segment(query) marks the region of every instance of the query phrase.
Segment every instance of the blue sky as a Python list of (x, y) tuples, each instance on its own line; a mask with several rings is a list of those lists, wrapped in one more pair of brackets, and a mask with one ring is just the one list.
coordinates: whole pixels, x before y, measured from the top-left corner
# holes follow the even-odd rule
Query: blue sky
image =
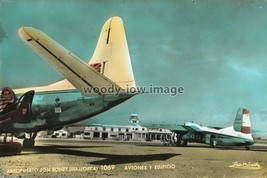
[(102, 26), (107, 19), (113, 16), (120, 16), (124, 21), (133, 68), (137, 85), (146, 87), (150, 85), (165, 86), (183, 86), (185, 90), (184, 94), (173, 97), (165, 94), (143, 94), (135, 97), (123, 104), (86, 122), (90, 123), (119, 124), (128, 122), (129, 115), (134, 111), (139, 114), (142, 123), (182, 123), (193, 120), (198, 123), (213, 126), (230, 126), (239, 107), (246, 107), (250, 110), (253, 127), (258, 130), (267, 130), (267, 34), (267, 1), (199, 0), (156, 1), (143, 0), (129, 1), (121, 0), (115, 1), (93, 0), (89, 1), (85, 0), (28, 0), (24, 1), (12, 0), (1, 0), (1, 7), (0, 46), (1, 44), (0, 73), (0, 87), (7, 86), (14, 88), (50, 84), (63, 78), (41, 58), (20, 40), (17, 31), (21, 26), (29, 26), (34, 27), (46, 33), (81, 58), (88, 61), (93, 53)]

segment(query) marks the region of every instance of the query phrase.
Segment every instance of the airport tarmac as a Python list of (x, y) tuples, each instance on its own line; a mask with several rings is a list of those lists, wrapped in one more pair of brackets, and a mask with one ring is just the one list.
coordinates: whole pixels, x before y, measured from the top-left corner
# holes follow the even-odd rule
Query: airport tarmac
[(36, 148), (27, 149), (23, 149), (21, 154), (17, 155), (0, 157), (0, 176), (5, 177), (23, 177), (27, 178), (36, 177), (55, 177), (59, 178), (68, 177), (145, 177), (224, 177), (267, 177), (267, 144), (256, 144), (252, 146), (250, 151), (243, 148), (210, 148), (205, 145), (195, 144), (191, 144), (187, 147), (176, 147), (166, 146), (161, 143), (141, 142), (98, 141), (79, 139), (48, 139), (36, 139)]

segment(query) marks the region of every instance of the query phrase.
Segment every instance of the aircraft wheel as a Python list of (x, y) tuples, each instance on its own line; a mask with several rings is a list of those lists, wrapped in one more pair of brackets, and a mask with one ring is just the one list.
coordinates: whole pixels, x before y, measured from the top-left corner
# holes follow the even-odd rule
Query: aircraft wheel
[(23, 147), (25, 148), (29, 148), (34, 147), (35, 141), (34, 139), (24, 139), (23, 142)]
[(182, 141), (180, 140), (178, 140), (175, 145), (175, 146), (179, 147), (177, 146), (181, 146)]
[(181, 146), (187, 146), (188, 141), (186, 140), (181, 140)]
[(211, 148), (215, 148), (216, 144), (216, 143), (212, 137), (210, 141), (210, 146)]
[(17, 154), (21, 153), (21, 150), (22, 146), (20, 142), (6, 142), (4, 143), (0, 143), (0, 155), (10, 155)]

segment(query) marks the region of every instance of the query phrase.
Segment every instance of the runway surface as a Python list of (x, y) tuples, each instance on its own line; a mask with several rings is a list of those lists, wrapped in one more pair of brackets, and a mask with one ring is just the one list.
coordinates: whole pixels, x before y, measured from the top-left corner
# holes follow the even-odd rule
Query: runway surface
[(257, 144), (251, 146), (251, 150), (246, 150), (242, 147), (230, 148), (210, 148), (205, 145), (195, 144), (191, 144), (187, 147), (175, 147), (165, 146), (161, 143), (155, 143), (147, 142), (143, 143), (110, 141), (97, 141), (78, 139), (52, 139), (40, 139), (36, 140), (36, 147), (29, 149), (23, 149), (21, 154), (17, 155), (0, 157), (0, 175), (3, 177), (63, 177), (154, 177), (217, 177), (267, 177), (267, 144)]

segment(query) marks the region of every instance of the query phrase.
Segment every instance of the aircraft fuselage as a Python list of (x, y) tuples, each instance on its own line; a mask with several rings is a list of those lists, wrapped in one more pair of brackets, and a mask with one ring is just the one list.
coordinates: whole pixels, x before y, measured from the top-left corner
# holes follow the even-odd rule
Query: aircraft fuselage
[(14, 123), (7, 127), (0, 127), (0, 132), (9, 132), (13, 133), (20, 132), (34, 132), (46, 129), (51, 129), (59, 127), (86, 119), (96, 115), (109, 109), (117, 105), (134, 96), (133, 94), (119, 94), (118, 96), (112, 95), (98, 95), (84, 96), (77, 90), (70, 90), (72, 91), (67, 91), (45, 92), (35, 93), (33, 100), (32, 107), (32, 111), (33, 115), (29, 123)]
[[(218, 134), (207, 133), (199, 132), (189, 132), (185, 134), (184, 134), (181, 139), (182, 140), (190, 142), (195, 142), (199, 143), (210, 144), (213, 142), (220, 146), (246, 146), (254, 144), (254, 142), (253, 138), (248, 135), (240, 133), (241, 134), (235, 135), (231, 135), (222, 133)], [(218, 133), (218, 130), (215, 130), (215, 132), (217, 131)], [(180, 133), (178, 132), (177, 132), (178, 134)]]

